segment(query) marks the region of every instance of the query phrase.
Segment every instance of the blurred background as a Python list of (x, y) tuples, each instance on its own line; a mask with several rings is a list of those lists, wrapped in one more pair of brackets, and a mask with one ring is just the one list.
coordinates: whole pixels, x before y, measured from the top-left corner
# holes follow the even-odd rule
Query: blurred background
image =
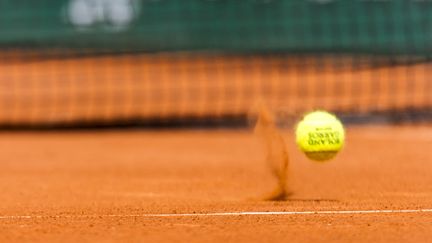
[(247, 126), (248, 115), (256, 100), (264, 100), (279, 117), (294, 117), (313, 109), (326, 109), (340, 115), (345, 122), (369, 123), (424, 122), (432, 119), (432, 1), (406, 0), (379, 1), (375, 0), (352, 1), (330, 0), (246, 0), (238, 1), (216, 0), (22, 0), (0, 0), (0, 127), (7, 129), (36, 128), (124, 127), (131, 126), (155, 127)]

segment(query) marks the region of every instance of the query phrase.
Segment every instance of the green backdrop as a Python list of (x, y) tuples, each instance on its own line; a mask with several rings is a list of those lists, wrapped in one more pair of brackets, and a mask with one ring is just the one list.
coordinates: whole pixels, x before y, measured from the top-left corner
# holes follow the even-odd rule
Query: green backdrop
[(29, 48), (59, 47), (64, 48), (86, 48), (119, 51), (159, 51), (210, 50), (234, 52), (349, 52), (427, 54), (432, 51), (432, 1), (398, 0), (385, 1), (381, 0), (320, 0), (172, 0), (0, 0), (0, 46), (4, 48), (24, 47)]

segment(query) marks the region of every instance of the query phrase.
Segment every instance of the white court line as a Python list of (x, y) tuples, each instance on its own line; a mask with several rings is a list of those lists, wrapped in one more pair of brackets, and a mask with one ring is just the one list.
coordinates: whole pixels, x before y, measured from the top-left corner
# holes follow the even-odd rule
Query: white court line
[(234, 216), (246, 216), (269, 215), (281, 216), (284, 215), (332, 215), (355, 214), (392, 214), (415, 213), (432, 213), (432, 209), (407, 209), (403, 210), (358, 210), (326, 211), (290, 211), (258, 212), (236, 212), (202, 213), (186, 213), (164, 214), (117, 214), (95, 215), (53, 215), (55, 216), (29, 215), (4, 216), (0, 216), (0, 220), (15, 219), (38, 219), (61, 218), (134, 218), (141, 217), (139, 218), (170, 217), (201, 217)]

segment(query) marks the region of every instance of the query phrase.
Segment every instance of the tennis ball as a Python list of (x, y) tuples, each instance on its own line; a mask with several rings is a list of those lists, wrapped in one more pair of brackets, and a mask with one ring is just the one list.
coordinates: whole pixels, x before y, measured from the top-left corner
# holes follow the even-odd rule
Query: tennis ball
[(310, 159), (323, 162), (332, 158), (341, 150), (344, 144), (345, 136), (344, 128), (342, 124), (336, 116), (325, 111), (315, 111), (305, 115), (303, 119), (297, 124), (296, 131), (296, 141), (299, 147), (306, 155)]

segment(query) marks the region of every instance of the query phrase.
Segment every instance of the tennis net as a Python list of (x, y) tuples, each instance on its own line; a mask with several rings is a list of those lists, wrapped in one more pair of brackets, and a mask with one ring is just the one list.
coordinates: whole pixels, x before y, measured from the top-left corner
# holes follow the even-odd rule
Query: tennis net
[(174, 0), (156, 1), (134, 0), (69, 0), (11, 1), (1, 0), (0, 19), (0, 126), (62, 126), (139, 124), (175, 122), (245, 121), (256, 100), (262, 100), (278, 113), (295, 116), (312, 109), (325, 109), (342, 114), (367, 117), (373, 114), (395, 114), (399, 117), (409, 117), (432, 113), (432, 60), (432, 2), (403, 0), (385, 1), (301, 1), (275, 0), (215, 1), (197, 0), (186, 1)]

